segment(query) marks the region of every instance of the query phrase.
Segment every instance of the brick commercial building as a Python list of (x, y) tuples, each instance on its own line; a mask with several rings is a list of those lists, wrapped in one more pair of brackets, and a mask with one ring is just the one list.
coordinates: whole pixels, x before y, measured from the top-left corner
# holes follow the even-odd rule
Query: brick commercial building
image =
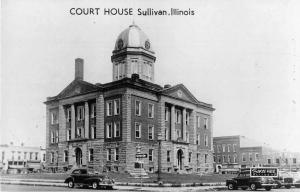
[(243, 136), (229, 136), (215, 137), (213, 138), (214, 158), (215, 172), (237, 172), (240, 168), (265, 166), (270, 167), (277, 167), (283, 169), (291, 168), (298, 169), (299, 167), (299, 155), (296, 153), (290, 153), (278, 151), (273, 149), (269, 146), (263, 143), (260, 143), (256, 141)]
[(84, 81), (83, 69), (84, 61), (79, 58), (75, 60), (75, 79), (56, 96), (47, 98), (46, 105), (46, 124), (47, 168), (53, 171), (64, 171), (76, 167), (85, 167), (99, 171), (110, 171), (133, 172), (136, 167), (136, 162), (141, 160), (136, 158), (137, 153), (146, 154), (147, 158), (142, 159), (144, 169), (148, 172), (154, 172), (159, 169), (163, 172), (196, 173), (206, 173), (213, 172), (212, 133), (212, 113), (214, 109), (211, 104), (207, 104), (197, 100), (184, 85), (180, 84), (174, 86), (166, 85), (162, 87), (154, 83), (154, 65), (156, 57), (148, 38), (140, 28), (133, 24), (123, 31), (117, 38), (111, 58), (113, 66), (113, 81), (105, 84), (94, 84)]

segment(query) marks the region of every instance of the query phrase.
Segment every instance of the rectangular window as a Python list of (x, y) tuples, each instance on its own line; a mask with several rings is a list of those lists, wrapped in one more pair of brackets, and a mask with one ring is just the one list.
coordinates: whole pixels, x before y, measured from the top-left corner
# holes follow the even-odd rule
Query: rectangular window
[(254, 160), (252, 158), (252, 153), (249, 153), (249, 161), (250, 161)]
[[(27, 160), (27, 152), (24, 152), (24, 158), (22, 159)], [(3, 161), (4, 154), (3, 153), (5, 152), (2, 152), (2, 163)]]
[(152, 104), (148, 104), (148, 116), (149, 118), (153, 118), (154, 116), (154, 105)]
[(200, 127), (200, 116), (196, 116), (196, 119), (197, 127)]
[(107, 149), (107, 161), (112, 161), (112, 149)]
[(205, 160), (204, 158), (206, 164), (207, 162), (208, 164), (208, 154), (205, 154)]
[(243, 152), (242, 157), (242, 161), (245, 162), (246, 160), (246, 156)]
[(89, 149), (89, 160), (91, 163), (94, 159), (94, 150), (93, 149)]
[(165, 121), (168, 121), (169, 113), (168, 109), (169, 108), (165, 107)]
[(120, 100), (118, 99), (116, 100), (114, 100), (114, 115), (119, 115), (120, 113)]
[(149, 161), (152, 162), (153, 160), (153, 149), (149, 149)]
[(149, 140), (153, 140), (154, 132), (154, 126), (152, 125), (148, 125), (148, 138)]
[(55, 134), (55, 142), (58, 143), (59, 141), (59, 131), (57, 129), (55, 132), (56, 136)]
[(71, 122), (71, 108), (68, 108), (67, 111), (67, 122)]
[(52, 151), (50, 154), (50, 162), (53, 163), (54, 163), (54, 153)]
[(108, 138), (112, 138), (113, 130), (112, 123), (107, 123), (106, 126), (106, 137)]
[(137, 138), (141, 138), (141, 124), (139, 123), (135, 123), (135, 137)]
[(56, 112), (51, 112), (51, 124), (58, 124), (58, 117)]
[(198, 145), (200, 145), (200, 134), (197, 134), (197, 138), (196, 143)]
[(170, 162), (170, 157), (171, 151), (169, 149), (167, 152), (167, 162)]
[(190, 113), (188, 111), (186, 114), (186, 125), (189, 125), (190, 119)]
[(135, 113), (137, 116), (141, 116), (141, 101), (136, 100), (135, 103)]
[(232, 159), (231, 161), (231, 157), (232, 156), (228, 155), (228, 163), (231, 163)]
[(217, 152), (220, 153), (221, 151), (221, 146), (219, 145), (217, 145)]
[(295, 158), (293, 158), (293, 164), (296, 164), (297, 163), (297, 159)]
[(197, 153), (197, 165), (199, 163), (200, 159), (200, 155), (201, 154)]
[(181, 123), (181, 117), (182, 119), (181, 115), (181, 111), (180, 110), (176, 110), (176, 123), (179, 124)]
[(120, 122), (115, 122), (114, 125), (114, 137), (120, 137)]
[(222, 157), (218, 156), (218, 163), (221, 163), (221, 158)]
[(192, 152), (189, 152), (188, 161), (190, 163), (191, 163), (192, 157)]
[(115, 161), (118, 161), (119, 159), (119, 148), (115, 148)]
[(227, 162), (226, 161), (226, 156), (223, 155), (222, 158), (223, 156), (223, 163)]
[(233, 162), (236, 163), (237, 163), (237, 156), (235, 154), (233, 157)]
[(64, 162), (68, 162), (68, 151), (64, 151)]
[[(36, 152), (35, 155), (35, 160), (38, 160), (38, 152)], [(22, 152), (19, 152), (19, 161), (21, 159), (20, 154)]]
[(226, 150), (226, 145), (222, 144), (222, 152), (225, 152)]
[(279, 164), (280, 163), (280, 159), (278, 157), (276, 160), (276, 164)]
[(271, 165), (271, 159), (267, 159), (269, 165), (270, 163)]
[(107, 116), (112, 116), (112, 101), (107, 101), (106, 106), (107, 114), (106, 112)]
[(257, 152), (255, 155), (255, 161), (258, 161), (259, 157), (259, 154)]
[(227, 151), (230, 152), (231, 145), (229, 143), (227, 146), (228, 151), (227, 149)]
[(169, 140), (169, 134), (167, 126), (165, 129), (165, 140)]
[(207, 129), (208, 127), (208, 119), (206, 118), (204, 118), (204, 129)]
[(77, 120), (79, 121), (84, 120), (84, 106), (78, 106), (77, 109)]
[(83, 128), (81, 127), (77, 127), (76, 130), (76, 138), (81, 138), (83, 135)]
[(96, 135), (97, 135), (96, 132), (96, 126), (94, 126), (92, 127), (93, 133), (93, 138), (96, 139), (97, 138)]
[(54, 131), (51, 131), (51, 143), (54, 143), (55, 141)]
[(204, 139), (205, 143), (205, 146), (208, 146), (208, 142), (209, 144), (208, 140), (208, 136), (206, 134), (205, 137), (205, 141)]
[(95, 118), (96, 116), (96, 105), (97, 104), (93, 103), (91, 105), (91, 118)]
[(66, 137), (67, 141), (71, 140), (71, 129), (67, 129), (67, 133)]

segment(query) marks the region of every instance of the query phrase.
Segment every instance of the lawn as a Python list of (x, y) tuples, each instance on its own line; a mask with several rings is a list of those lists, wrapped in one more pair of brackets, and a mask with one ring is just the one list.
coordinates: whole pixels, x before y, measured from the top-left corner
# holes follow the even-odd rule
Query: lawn
[[(178, 184), (183, 183), (208, 183), (221, 182), (225, 182), (225, 180), (231, 178), (236, 175), (228, 174), (222, 174), (224, 175), (217, 174), (203, 175), (203, 176), (191, 174), (178, 174), (162, 173), (161, 176), (161, 180), (165, 183), (170, 183), (174, 184), (174, 183)], [(1, 177), (6, 178), (32, 179), (40, 179), (63, 180), (69, 176), (68, 174), (64, 173), (30, 173), (28, 174), (14, 174), (6, 175), (8, 174), (1, 175)], [(113, 178), (118, 182), (137, 183), (141, 182), (139, 178), (132, 178), (129, 174), (125, 173), (116, 173), (110, 172), (108, 173), (103, 173), (105, 174), (112, 178)], [(143, 184), (144, 183), (152, 183), (157, 181), (157, 174), (149, 174), (149, 178), (146, 178), (142, 179)]]

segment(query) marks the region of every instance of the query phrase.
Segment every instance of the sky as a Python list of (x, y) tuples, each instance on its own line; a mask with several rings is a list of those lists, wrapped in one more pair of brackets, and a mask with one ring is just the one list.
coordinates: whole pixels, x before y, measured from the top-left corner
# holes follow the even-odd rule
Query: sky
[[(300, 84), (299, 80), (300, 42), (300, 2), (287, 0), (230, 0), (226, 1), (210, 0), (173, 1), (119, 0), (114, 1), (96, 0), (83, 1), (73, 0), (60, 1), (56, 0), (1, 0), (1, 7), (1, 102), (1, 144), (12, 142), (18, 146), (22, 141), (28, 146), (45, 146), (46, 124), (46, 110), (44, 102), (48, 96), (55, 96), (74, 79), (74, 59), (80, 57), (84, 59), (84, 80), (93, 83), (107, 83), (112, 81), (112, 64), (110, 60), (117, 36), (134, 21), (148, 36), (157, 58), (155, 65), (155, 83), (160, 85), (169, 84), (174, 85), (182, 83), (201, 101), (212, 104), (215, 109), (213, 116), (213, 136), (242, 135), (268, 144), (274, 148), (300, 152)], [(194, 11), (195, 15), (169, 16), (137, 16), (137, 8), (169, 11), (172, 8)], [(133, 8), (133, 15), (103, 15), (103, 8)], [(100, 8), (99, 15), (70, 15), (70, 8)]]

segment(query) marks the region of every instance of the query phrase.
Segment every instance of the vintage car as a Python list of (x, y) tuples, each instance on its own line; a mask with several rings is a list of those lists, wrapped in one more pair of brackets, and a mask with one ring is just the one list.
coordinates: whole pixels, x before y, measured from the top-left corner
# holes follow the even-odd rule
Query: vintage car
[(292, 187), (293, 183), (293, 179), (294, 180), (292, 176), (289, 173), (285, 172), (279, 172), (279, 175), (277, 177), (273, 177), (274, 180), (277, 185), (276, 188), (279, 188), (284, 187), (288, 189)]
[(238, 175), (238, 176), (229, 180), (226, 180), (226, 186), (227, 186), (229, 190), (234, 190), (240, 188), (244, 190), (248, 189), (249, 188), (252, 190), (257, 190), (255, 189), (263, 188), (267, 190), (268, 191), (272, 189), (272, 187), (275, 187), (276, 185), (272, 177), (250, 177), (250, 170), (246, 171), (241, 171)]
[(102, 188), (107, 189), (112, 189), (114, 185), (114, 180), (104, 175), (100, 174), (93, 174), (88, 172), (87, 169), (76, 169), (72, 171), (71, 175), (67, 178), (65, 179), (64, 183), (67, 183), (69, 188), (73, 188), (76, 185), (92, 187), (94, 189)]

